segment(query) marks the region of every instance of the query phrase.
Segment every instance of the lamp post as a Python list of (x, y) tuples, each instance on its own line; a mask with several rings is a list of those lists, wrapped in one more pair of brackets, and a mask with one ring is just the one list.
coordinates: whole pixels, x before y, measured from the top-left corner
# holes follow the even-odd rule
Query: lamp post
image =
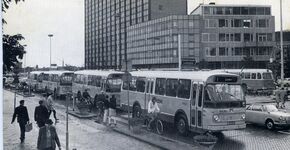
[(280, 0), (280, 38), (281, 54), (281, 83), (283, 83), (284, 77), (284, 60), (283, 56), (284, 58), (283, 54), (284, 56), (283, 45), (283, 31), (282, 16), (282, 0)]
[(53, 34), (48, 34), (48, 36), (50, 40), (50, 62), (49, 67), (51, 67), (51, 39), (53, 36)]

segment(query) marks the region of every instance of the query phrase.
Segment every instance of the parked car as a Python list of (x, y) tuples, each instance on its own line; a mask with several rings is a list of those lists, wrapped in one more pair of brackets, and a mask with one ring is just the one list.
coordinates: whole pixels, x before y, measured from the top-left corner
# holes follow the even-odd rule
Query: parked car
[(272, 130), (276, 128), (277, 127), (289, 128), (290, 126), (290, 113), (285, 112), (277, 109), (276, 106), (275, 106), (271, 104), (251, 104), (253, 105), (249, 105), (246, 110), (246, 122), (260, 125), (265, 125), (266, 128), (270, 130)]
[(282, 83), (281, 79), (278, 79), (277, 82), (278, 86), (284, 85), (282, 86), (286, 87), (290, 87), (290, 78), (285, 78)]

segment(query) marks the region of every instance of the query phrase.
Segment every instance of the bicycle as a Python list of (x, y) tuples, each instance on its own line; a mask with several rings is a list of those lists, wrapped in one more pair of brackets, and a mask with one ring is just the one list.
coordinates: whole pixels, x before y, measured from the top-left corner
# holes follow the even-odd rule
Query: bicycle
[(160, 135), (162, 135), (164, 131), (164, 127), (162, 122), (163, 121), (159, 119), (159, 112), (151, 124), (149, 124), (149, 123), (152, 118), (148, 115), (146, 115), (145, 121), (146, 129), (149, 131), (153, 130), (152, 129), (151, 125), (152, 126), (153, 124), (153, 129)]

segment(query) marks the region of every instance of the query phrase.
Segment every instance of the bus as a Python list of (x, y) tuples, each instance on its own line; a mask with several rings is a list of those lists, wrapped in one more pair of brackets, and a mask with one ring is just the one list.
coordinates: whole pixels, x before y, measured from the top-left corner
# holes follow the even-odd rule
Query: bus
[(74, 72), (70, 71), (56, 70), (54, 71), (46, 71), (41, 74), (43, 80), (41, 86), (41, 87), (43, 91), (52, 93), (57, 97), (62, 97), (66, 95), (67, 93), (71, 93), (72, 89), (72, 83)]
[[(141, 117), (148, 112), (148, 103), (154, 96), (157, 100), (157, 102), (160, 109), (159, 118), (163, 121), (174, 124), (178, 133), (182, 135), (187, 135), (191, 131), (202, 133), (209, 132), (220, 132), (226, 130), (244, 129), (246, 127), (245, 120), (245, 111), (246, 103), (244, 93), (241, 84), (241, 78), (237, 75), (225, 73), (216, 73), (208, 71), (136, 71), (131, 72), (132, 78), (128, 86), (128, 82), (123, 82), (121, 94), (121, 107), (124, 111), (128, 109), (128, 103), (127, 99), (129, 94), (129, 108), (131, 111), (133, 117)], [(223, 91), (229, 95), (225, 98), (221, 96)]]
[(41, 91), (42, 88), (41, 87), (42, 79), (41, 74), (44, 72), (42, 71), (33, 71), (28, 74), (27, 83), (33, 91), (38, 92), (36, 91)]
[(266, 93), (271, 94), (275, 88), (275, 84), (272, 71), (268, 69), (221, 69), (217, 70), (213, 70), (219, 72), (224, 72), (236, 74), (241, 76), (242, 81), (242, 85), (248, 92), (253, 93)]
[(97, 95), (101, 94), (101, 92), (103, 92), (110, 97), (112, 96), (110, 95), (115, 95), (117, 104), (118, 107), (120, 103), (120, 96), (122, 80), (123, 72), (103, 70), (80, 70), (82, 71), (77, 71), (74, 73), (75, 75), (73, 83), (72, 88), (73, 97), (76, 98), (77, 97), (77, 93), (80, 92), (82, 93), (87, 89), (91, 97), (96, 98)]

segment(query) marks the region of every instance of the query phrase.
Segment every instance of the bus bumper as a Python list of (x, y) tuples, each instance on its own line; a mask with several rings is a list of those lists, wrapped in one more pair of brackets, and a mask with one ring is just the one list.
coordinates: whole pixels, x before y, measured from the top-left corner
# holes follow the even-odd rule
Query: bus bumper
[(246, 124), (245, 123), (243, 124), (229, 125), (210, 125), (206, 127), (207, 130), (212, 131), (220, 131), (233, 130), (242, 129), (246, 128)]

